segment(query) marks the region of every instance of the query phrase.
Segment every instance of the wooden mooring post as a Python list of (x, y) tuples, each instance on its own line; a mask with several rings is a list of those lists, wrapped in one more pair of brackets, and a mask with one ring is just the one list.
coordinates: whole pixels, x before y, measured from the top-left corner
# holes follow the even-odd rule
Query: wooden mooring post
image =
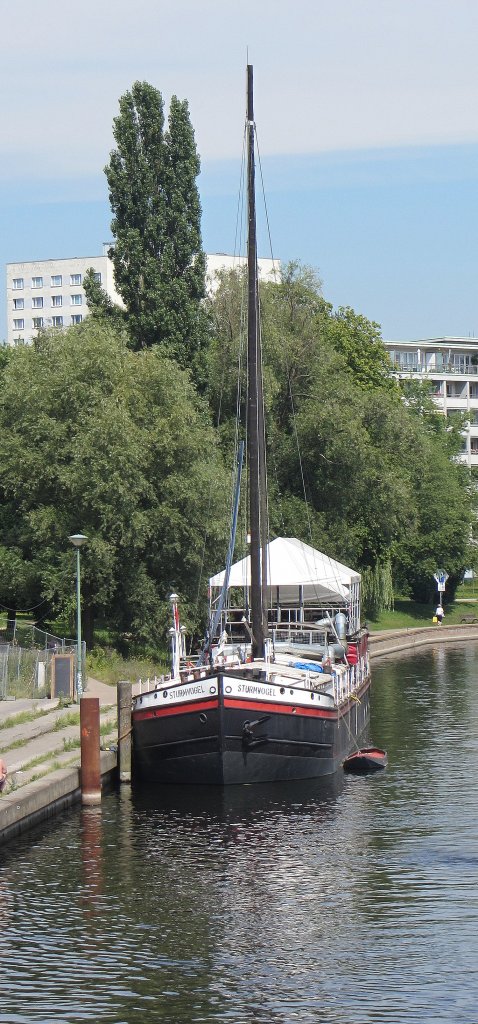
[(121, 783), (131, 783), (131, 778), (132, 744), (131, 740), (132, 728), (131, 714), (132, 702), (132, 682), (123, 680), (118, 682), (117, 687), (118, 729), (118, 763), (119, 779)]
[(81, 768), (81, 802), (86, 805), (92, 805), (101, 803), (101, 772), (100, 749), (100, 721), (99, 698), (83, 696), (80, 701)]

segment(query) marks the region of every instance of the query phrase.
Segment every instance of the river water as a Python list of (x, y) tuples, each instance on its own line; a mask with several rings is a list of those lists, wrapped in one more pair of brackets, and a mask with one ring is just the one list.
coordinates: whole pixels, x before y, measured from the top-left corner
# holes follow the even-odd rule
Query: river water
[(216, 1022), (222, 1024), (367, 1024), (448, 1022), (474, 1024), (478, 1021), (478, 645), (460, 646), (382, 662), (373, 668), (371, 739), (388, 750), (389, 768), (367, 778), (338, 774), (333, 780), (213, 791), (187, 789), (137, 793), (127, 787), (104, 798), (101, 809), (75, 809), (0, 850), (0, 919), (2, 958), (0, 973), (0, 1021), (10, 1024), (103, 1022), (125, 1024)]

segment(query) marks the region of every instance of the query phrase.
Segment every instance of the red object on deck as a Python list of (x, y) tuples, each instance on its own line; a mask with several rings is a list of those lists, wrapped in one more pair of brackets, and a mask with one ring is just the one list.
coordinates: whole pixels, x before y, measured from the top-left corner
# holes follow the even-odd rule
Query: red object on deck
[(346, 656), (348, 663), (352, 665), (357, 664), (358, 660), (358, 649), (356, 644), (348, 644)]

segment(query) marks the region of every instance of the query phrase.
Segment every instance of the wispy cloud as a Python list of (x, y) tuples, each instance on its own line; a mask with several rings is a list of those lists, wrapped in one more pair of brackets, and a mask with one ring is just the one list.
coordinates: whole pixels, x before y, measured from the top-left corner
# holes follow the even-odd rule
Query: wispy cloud
[(257, 116), (263, 154), (289, 154), (412, 145), (470, 142), (478, 140), (476, 54), (478, 11), (476, 0), (327, 0), (155, 0), (116, 0), (114, 6), (104, 0), (82, 0), (81, 5), (66, 8), (59, 0), (25, 0), (18, 6), (3, 0), (0, 52), (0, 87), (3, 98), (0, 173), (5, 177), (91, 176), (102, 169), (112, 145), (112, 123), (120, 96), (138, 77), (155, 83), (168, 101), (172, 92), (189, 100), (200, 153), (205, 160), (233, 157), (240, 153), (244, 98), (244, 69), (247, 48), (255, 67)]

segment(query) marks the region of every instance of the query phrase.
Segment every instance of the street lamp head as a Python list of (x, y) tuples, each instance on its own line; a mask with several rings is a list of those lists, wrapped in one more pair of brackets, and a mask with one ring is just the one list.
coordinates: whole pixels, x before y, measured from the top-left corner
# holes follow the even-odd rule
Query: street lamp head
[(68, 537), (69, 541), (78, 549), (86, 543), (88, 539), (86, 535), (80, 534), (75, 534)]

